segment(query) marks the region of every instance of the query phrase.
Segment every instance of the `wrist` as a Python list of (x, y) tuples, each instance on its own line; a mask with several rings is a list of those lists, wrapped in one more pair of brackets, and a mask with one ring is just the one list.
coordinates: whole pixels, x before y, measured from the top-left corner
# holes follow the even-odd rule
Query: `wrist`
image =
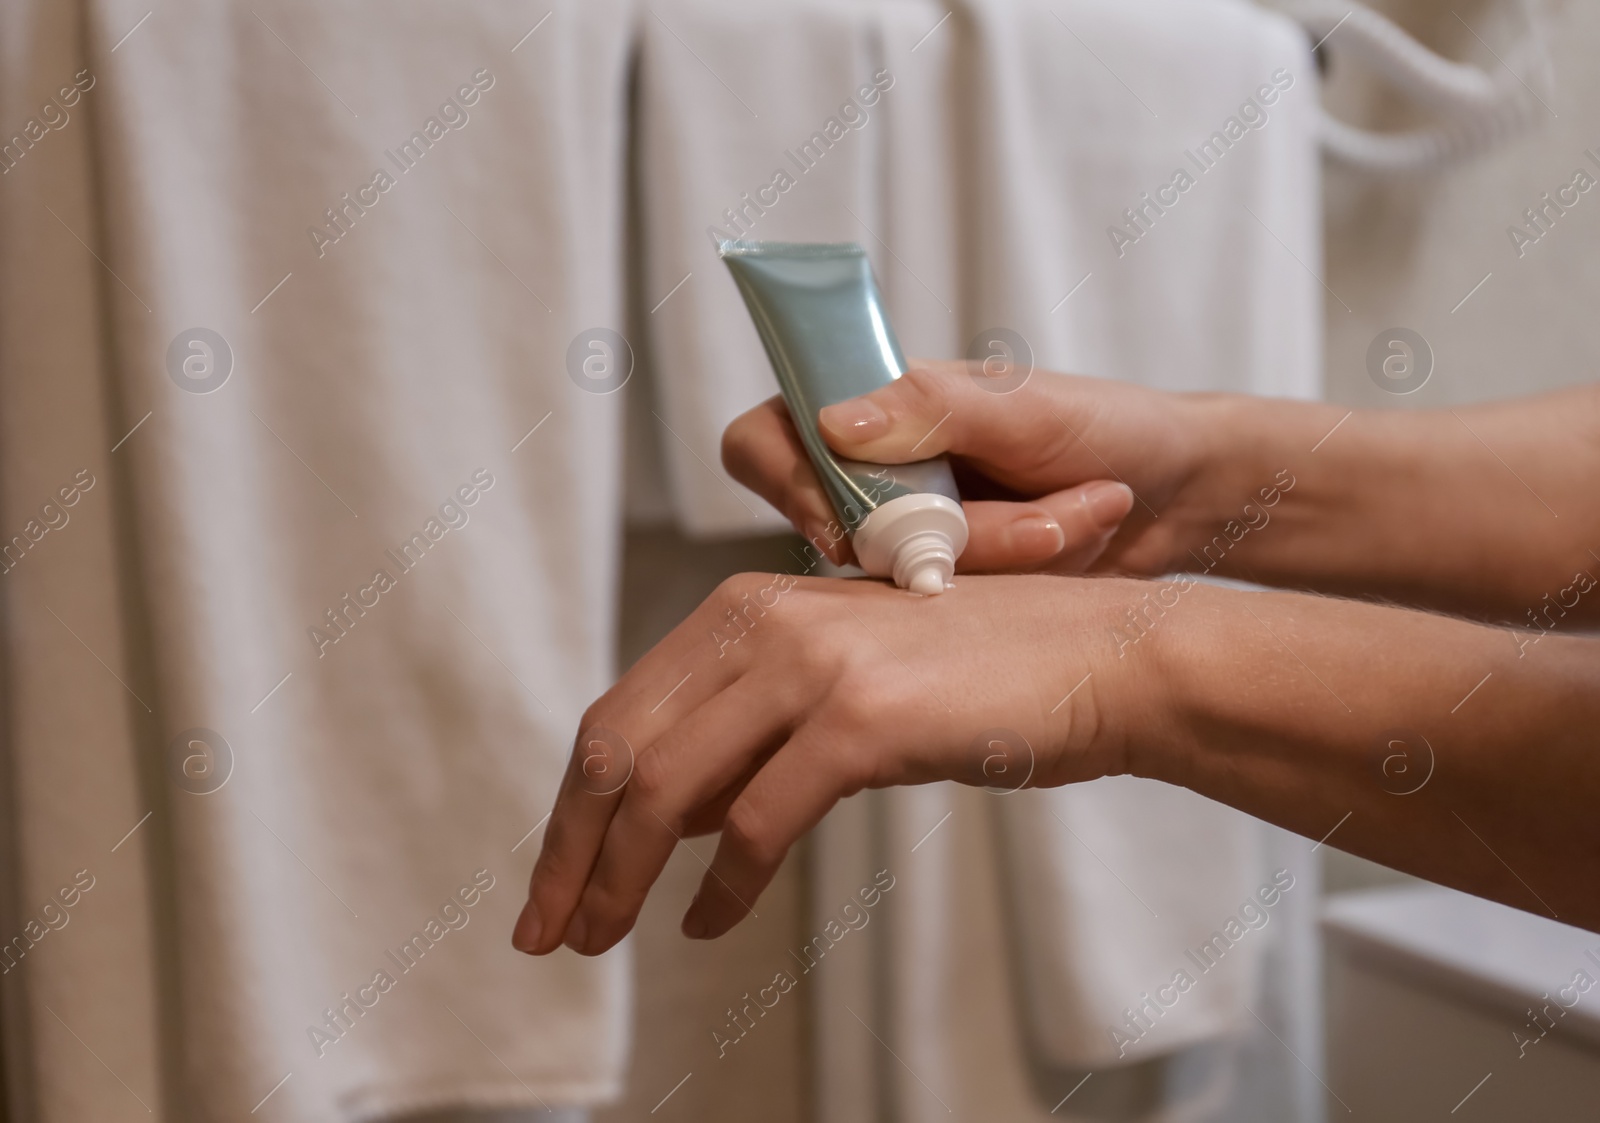
[(1316, 405), (1235, 394), (1185, 394), (1188, 423), (1196, 434), (1192, 476), (1198, 508), (1211, 520), (1230, 518), (1241, 501), (1265, 478), (1270, 478), (1296, 450), (1304, 452), (1303, 432), (1315, 427), (1315, 423), (1307, 424), (1306, 412), (1322, 409)]
[(1296, 504), (1278, 505), (1312, 467), (1311, 451), (1339, 426), (1348, 411), (1336, 406), (1234, 394), (1184, 395), (1185, 423), (1195, 435), (1187, 482), (1163, 518), (1171, 520), (1167, 533), (1172, 537), (1171, 568), (1258, 579), (1273, 570), (1272, 556), (1289, 547), (1281, 532), (1267, 536), (1278, 541), (1269, 543), (1257, 532), (1292, 508), (1302, 508), (1305, 488), (1295, 494)]
[[(1169, 650), (1175, 638), (1172, 624), (1185, 614), (1201, 585), (1193, 576), (1181, 574), (1169, 579), (1149, 580), (1114, 578), (1060, 579), (1066, 598), (1074, 604), (1069, 632), (1077, 658), (1085, 665), (1074, 681), (1083, 683), (1073, 696), (1068, 750), (1071, 757), (1089, 761), (1094, 775), (1136, 775), (1166, 779), (1179, 730), (1177, 701), (1172, 685), (1180, 679)], [(1081, 605), (1093, 604), (1086, 620)]]

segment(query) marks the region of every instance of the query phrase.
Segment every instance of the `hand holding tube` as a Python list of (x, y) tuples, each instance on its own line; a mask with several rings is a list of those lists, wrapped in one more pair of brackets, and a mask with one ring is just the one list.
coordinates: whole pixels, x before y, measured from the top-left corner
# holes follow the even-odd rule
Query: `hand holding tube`
[[(605, 951), (630, 929), (646, 894), (681, 836), (721, 829), (719, 851), (684, 922), (689, 935), (717, 936), (742, 918), (793, 843), (839, 799), (863, 788), (946, 779), (984, 784), (985, 729), (1015, 729), (1038, 755), (1033, 787), (1127, 772), (1181, 785), (1315, 839), (1340, 829), (1340, 846), (1401, 869), (1600, 930), (1600, 859), (1591, 810), (1600, 781), (1591, 732), (1600, 724), (1600, 671), (1592, 640), (1558, 634), (1600, 617), (1595, 576), (1600, 517), (1589, 483), (1600, 472), (1599, 395), (1592, 386), (1474, 409), (1387, 413), (1223, 395), (1177, 395), (1057, 375), (1037, 375), (1013, 395), (989, 395), (960, 364), (933, 364), (821, 416), (828, 444), (853, 460), (894, 464), (945, 452), (994, 498), (966, 503), (973, 542), (963, 560), (983, 568), (1048, 564), (1158, 574), (1201, 567), (1235, 576), (1515, 616), (1526, 605), (1534, 627), (1502, 628), (1350, 600), (1213, 588), (1185, 576), (1169, 583), (1005, 576), (964, 579), (949, 594), (920, 603), (878, 583), (747, 575), (730, 581), (586, 713), (514, 939), (524, 951)], [(808, 529), (831, 514), (781, 403), (768, 403), (735, 422), (723, 442), (729, 469)], [(1421, 787), (1395, 792), (1382, 771), (1397, 730), (1448, 749), (1448, 761)], [(1109, 474), (1137, 495), (1105, 528), (1080, 516)], [(1046, 557), (1020, 549), (1019, 521), (1048, 515), (1063, 543)], [(628, 754), (627, 784), (595, 783), (589, 764), (622, 746)]]
[[(1203, 452), (1191, 421), (1189, 399), (1118, 383), (1039, 372), (1013, 394), (997, 395), (983, 389), (981, 372), (964, 362), (917, 362), (906, 375), (880, 390), (822, 410), (819, 425), (830, 446), (843, 457), (893, 465), (947, 452), (958, 470), (971, 535), (959, 568), (968, 572), (1107, 569), (1143, 574), (1164, 573), (1179, 553), (1174, 535), (1180, 516), (1161, 526), (1155, 515), (1196, 485)], [(837, 562), (851, 561), (850, 543), (830, 527), (833, 515), (780, 398), (772, 400), (736, 419), (723, 438), (723, 461), (730, 472), (786, 514), (801, 533)]]

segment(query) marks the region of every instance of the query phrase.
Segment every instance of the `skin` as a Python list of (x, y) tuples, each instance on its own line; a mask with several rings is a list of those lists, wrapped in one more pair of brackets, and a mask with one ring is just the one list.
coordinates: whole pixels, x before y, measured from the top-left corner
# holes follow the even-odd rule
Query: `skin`
[[(587, 711), (512, 940), (527, 953), (607, 951), (631, 929), (646, 895), (681, 836), (721, 830), (717, 853), (682, 926), (690, 937), (718, 937), (748, 913), (789, 849), (836, 801), (864, 788), (944, 780), (991, 783), (987, 730), (1002, 726), (1025, 737), (1037, 760), (1030, 787), (1129, 773), (1183, 786), (1305, 835), (1444, 884), (1599, 931), (1600, 642), (1574, 634), (1600, 621), (1600, 388), (1586, 387), (1522, 401), (1434, 412), (1373, 412), (1225, 395), (1181, 395), (1038, 371), (1013, 394), (988, 393), (980, 368), (926, 362), (886, 389), (822, 412), (823, 434), (841, 455), (891, 465), (947, 452), (961, 477), (972, 536), (953, 589), (924, 599), (877, 581), (744, 574), (727, 582)], [(740, 417), (724, 436), (724, 463), (837, 563), (851, 556), (780, 401)], [(1242, 578), (1288, 591), (1242, 591), (1164, 573)]]

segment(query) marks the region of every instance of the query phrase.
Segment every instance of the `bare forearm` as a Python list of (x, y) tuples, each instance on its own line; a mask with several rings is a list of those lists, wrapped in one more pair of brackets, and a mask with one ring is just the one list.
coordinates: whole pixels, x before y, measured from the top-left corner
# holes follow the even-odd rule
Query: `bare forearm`
[[(1349, 411), (1339, 407), (1228, 397), (1196, 399), (1196, 410), (1210, 436), (1210, 522), (1184, 528), (1192, 549), (1180, 552), (1189, 566), (1272, 584), (1340, 594), (1371, 595), (1524, 626), (1600, 620), (1600, 508), (1592, 484), (1600, 475), (1600, 388), (1586, 387), (1532, 399), (1442, 411)], [(1282, 500), (1265, 506), (1275, 487)]]
[(1600, 782), (1600, 645), (1590, 640), (1549, 637), (1532, 647), (1503, 630), (1395, 608), (1289, 594), (1253, 594), (1194, 587), (1125, 658), (1142, 660), (1166, 692), (1153, 728), (1129, 742), (1132, 770), (1184, 786), (1272, 822), (1400, 869), (1521, 907), (1600, 930), (1600, 831), (1593, 812)]

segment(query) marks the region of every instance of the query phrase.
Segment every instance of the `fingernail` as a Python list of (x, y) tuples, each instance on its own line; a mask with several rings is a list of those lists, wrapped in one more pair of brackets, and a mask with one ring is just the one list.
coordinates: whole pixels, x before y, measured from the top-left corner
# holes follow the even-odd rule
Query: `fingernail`
[(835, 435), (857, 443), (875, 438), (887, 430), (887, 417), (883, 410), (867, 398), (855, 398), (826, 407), (819, 413), (819, 423)]
[(1118, 525), (1131, 510), (1134, 500), (1133, 491), (1123, 483), (1111, 481), (1103, 481), (1089, 487), (1079, 494), (1093, 524), (1102, 529), (1109, 529)]
[(567, 947), (576, 952), (582, 954), (585, 950), (587, 934), (587, 921), (580, 911), (568, 924), (566, 935), (564, 942)]
[(529, 954), (535, 954), (542, 930), (542, 922), (531, 899), (524, 907), (515, 925), (513, 935), (513, 946), (519, 950)]
[(1042, 514), (1021, 517), (1010, 524), (1005, 531), (1005, 543), (1008, 554), (1019, 561), (1044, 559), (1055, 556), (1065, 546), (1065, 536), (1061, 527), (1054, 519)]

